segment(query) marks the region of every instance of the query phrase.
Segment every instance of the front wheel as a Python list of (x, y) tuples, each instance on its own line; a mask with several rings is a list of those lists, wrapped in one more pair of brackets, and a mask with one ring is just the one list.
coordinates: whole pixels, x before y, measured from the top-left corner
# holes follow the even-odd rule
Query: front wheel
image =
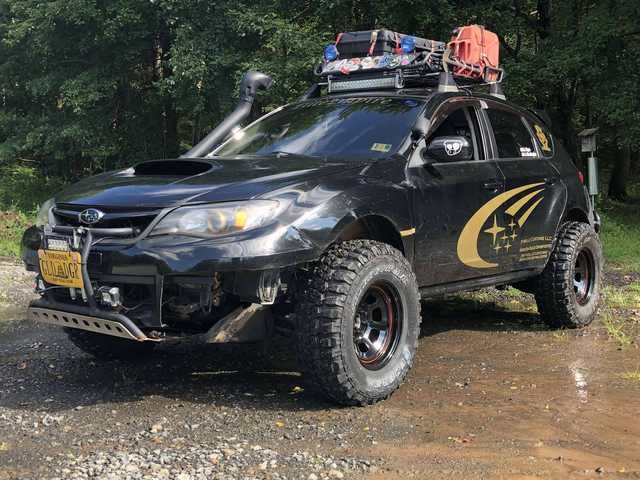
[(298, 336), (297, 347), (300, 366), (308, 381), (332, 400), (345, 405), (362, 405), (371, 404), (388, 397), (399, 387), (411, 367), (417, 346), (420, 328), (420, 299), (415, 276), (410, 265), (400, 252), (387, 244), (365, 240), (353, 240), (332, 246), (305, 276), (296, 316)]
[(600, 299), (603, 259), (602, 248), (598, 235), (590, 225), (577, 222), (568, 222), (561, 227), (555, 247), (548, 264), (539, 279), (535, 296), (539, 311), (543, 320), (552, 327), (579, 328), (590, 324), (595, 317)]

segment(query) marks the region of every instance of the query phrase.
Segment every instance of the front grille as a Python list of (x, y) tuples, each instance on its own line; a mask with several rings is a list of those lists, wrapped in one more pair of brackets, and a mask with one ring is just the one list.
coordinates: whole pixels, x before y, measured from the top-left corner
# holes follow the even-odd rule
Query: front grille
[[(68, 204), (57, 204), (53, 211), (57, 225), (77, 227), (92, 227), (104, 229), (117, 228), (133, 228), (133, 237), (137, 236), (148, 227), (160, 212), (159, 209), (124, 208), (83, 206)], [(79, 214), (89, 208), (94, 208), (104, 213), (104, 215), (98, 222), (88, 225), (80, 221)]]

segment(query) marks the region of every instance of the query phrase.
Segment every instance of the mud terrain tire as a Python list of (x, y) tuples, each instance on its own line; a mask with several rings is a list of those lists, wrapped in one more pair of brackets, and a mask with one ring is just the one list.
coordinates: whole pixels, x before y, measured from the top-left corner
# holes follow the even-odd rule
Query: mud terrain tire
[(307, 383), (335, 402), (347, 405), (368, 405), (387, 398), (400, 386), (411, 367), (417, 346), (420, 329), (420, 298), (415, 276), (409, 263), (400, 252), (389, 245), (375, 241), (354, 240), (337, 244), (329, 248), (318, 262), (304, 276), (296, 315), (297, 323), (297, 349), (299, 364)]
[(136, 361), (142, 361), (150, 356), (155, 346), (153, 342), (140, 342), (88, 332), (77, 329), (69, 328), (65, 330), (71, 342), (82, 351), (100, 360), (107, 361), (115, 360)]
[(561, 226), (555, 247), (545, 269), (538, 280), (538, 286), (535, 296), (541, 318), (550, 326), (556, 328), (579, 328), (589, 325), (596, 316), (600, 298), (603, 260), (602, 248), (598, 235), (589, 224), (577, 222), (567, 222)]

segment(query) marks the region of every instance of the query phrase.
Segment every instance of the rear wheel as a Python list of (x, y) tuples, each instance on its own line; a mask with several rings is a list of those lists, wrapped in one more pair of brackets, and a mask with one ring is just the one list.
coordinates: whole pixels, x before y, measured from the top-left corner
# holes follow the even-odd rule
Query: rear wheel
[(388, 245), (374, 241), (354, 240), (332, 246), (307, 274), (297, 312), (298, 350), (299, 363), (309, 383), (316, 387), (331, 399), (341, 404), (360, 405), (371, 404), (388, 397), (400, 386), (411, 366), (417, 346), (420, 327), (420, 305), (417, 283), (410, 265), (399, 251)]
[(538, 280), (538, 287), (535, 295), (539, 311), (544, 321), (551, 326), (556, 327), (576, 328), (585, 326), (591, 323), (595, 317), (599, 303), (603, 260), (601, 243), (597, 234), (589, 224), (576, 222), (568, 222), (561, 227), (556, 246), (544, 271)]
[(77, 329), (65, 329), (69, 338), (74, 345), (84, 352), (100, 360), (113, 360), (142, 361), (150, 356), (155, 346), (154, 342), (141, 342), (89, 332)]

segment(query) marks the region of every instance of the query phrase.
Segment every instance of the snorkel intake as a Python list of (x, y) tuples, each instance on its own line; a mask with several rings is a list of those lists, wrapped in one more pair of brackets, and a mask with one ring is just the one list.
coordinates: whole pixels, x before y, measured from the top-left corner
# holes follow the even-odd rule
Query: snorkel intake
[(254, 71), (248, 71), (243, 77), (240, 88), (240, 98), (237, 107), (223, 121), (195, 146), (181, 156), (180, 158), (192, 158), (203, 157), (210, 153), (214, 147), (221, 143), (231, 131), (250, 115), (252, 106), (258, 91), (268, 89), (272, 83), (272, 78), (262, 73)]

